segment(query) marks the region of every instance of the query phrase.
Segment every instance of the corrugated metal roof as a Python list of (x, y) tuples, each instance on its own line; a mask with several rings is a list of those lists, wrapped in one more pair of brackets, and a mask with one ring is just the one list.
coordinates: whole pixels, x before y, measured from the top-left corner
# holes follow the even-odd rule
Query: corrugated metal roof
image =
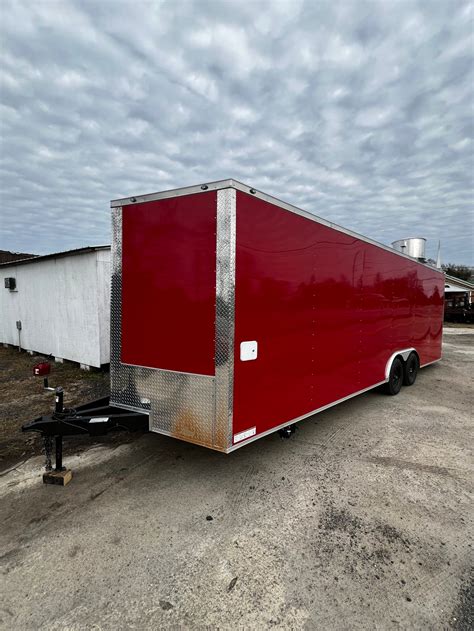
[(26, 264), (32, 264), (50, 259), (60, 258), (88, 253), (103, 250), (110, 250), (111, 246), (109, 245), (101, 245), (97, 246), (90, 246), (54, 253), (36, 256), (33, 258), (27, 258), (0, 264), (0, 268), (4, 268), (10, 266), (16, 266)]

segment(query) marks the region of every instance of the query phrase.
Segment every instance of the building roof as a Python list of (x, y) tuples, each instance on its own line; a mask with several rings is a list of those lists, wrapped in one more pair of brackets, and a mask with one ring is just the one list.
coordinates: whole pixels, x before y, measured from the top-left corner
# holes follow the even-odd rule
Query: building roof
[(464, 287), (450, 283), (445, 285), (445, 294), (452, 293), (464, 293), (468, 294), (470, 290)]
[(474, 291), (474, 283), (446, 274), (445, 277), (446, 281), (446, 285), (455, 286), (461, 287), (455, 291)]
[(26, 264), (31, 264), (47, 260), (72, 256), (103, 250), (110, 250), (111, 246), (109, 245), (100, 245), (96, 246), (90, 246), (54, 253), (43, 255), (35, 256), (32, 258), (25, 258), (17, 260), (0, 263), (0, 268), (11, 266), (16, 266)]
[(36, 254), (24, 253), (8, 251), (4, 250), (0, 250), (0, 264), (29, 258), (33, 258), (37, 256)]

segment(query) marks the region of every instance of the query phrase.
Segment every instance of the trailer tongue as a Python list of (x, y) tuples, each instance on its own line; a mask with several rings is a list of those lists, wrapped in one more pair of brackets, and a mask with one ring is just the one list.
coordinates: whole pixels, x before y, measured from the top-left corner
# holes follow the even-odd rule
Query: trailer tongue
[[(104, 435), (112, 431), (148, 431), (148, 415), (142, 412), (132, 411), (110, 405), (109, 397), (105, 397), (74, 408), (63, 408), (63, 388), (55, 388), (55, 411), (50, 415), (41, 416), (21, 426), (23, 432), (38, 432), (43, 436), (46, 459), (46, 470), (42, 477), (45, 483), (64, 485), (68, 483), (72, 476), (71, 471), (62, 466), (62, 441), (64, 436), (78, 435), (83, 434), (93, 436)], [(54, 470), (52, 465), (53, 437), (55, 442), (55, 463)]]

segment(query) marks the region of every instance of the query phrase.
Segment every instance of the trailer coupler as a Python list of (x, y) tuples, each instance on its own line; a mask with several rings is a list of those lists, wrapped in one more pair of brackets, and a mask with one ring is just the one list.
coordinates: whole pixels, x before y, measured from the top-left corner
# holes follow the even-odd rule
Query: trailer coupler
[[(64, 436), (81, 435), (100, 436), (112, 431), (148, 431), (148, 414), (128, 410), (110, 405), (109, 396), (72, 409), (63, 408), (63, 392), (61, 388), (55, 388), (56, 399), (55, 410), (53, 414), (39, 417), (23, 425), (22, 432), (32, 431), (40, 433), (43, 437), (46, 460), (43, 483), (66, 485), (72, 477), (71, 471), (62, 466), (62, 441)], [(55, 442), (55, 465), (54, 470), (52, 464), (53, 438)]]

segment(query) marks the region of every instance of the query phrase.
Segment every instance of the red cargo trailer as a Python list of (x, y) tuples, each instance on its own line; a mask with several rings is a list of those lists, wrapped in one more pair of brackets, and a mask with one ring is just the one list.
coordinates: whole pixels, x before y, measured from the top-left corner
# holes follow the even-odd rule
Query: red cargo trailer
[(356, 395), (383, 384), (392, 395), (413, 382), (418, 369), (441, 359), (444, 277), (437, 269), (231, 179), (203, 185), (112, 201), (113, 229), (111, 405), (149, 415), (149, 430), (228, 453), (264, 435), (279, 430)]

